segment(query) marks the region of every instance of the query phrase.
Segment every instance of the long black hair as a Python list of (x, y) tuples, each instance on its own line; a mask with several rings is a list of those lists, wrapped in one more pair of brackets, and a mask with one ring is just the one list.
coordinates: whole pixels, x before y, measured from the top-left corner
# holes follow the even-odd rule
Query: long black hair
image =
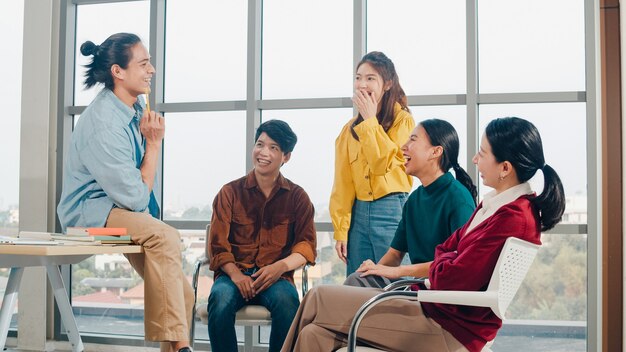
[(560, 178), (554, 169), (545, 163), (541, 137), (536, 127), (530, 122), (517, 117), (506, 117), (493, 120), (487, 125), (485, 133), (487, 140), (491, 146), (492, 152), (498, 162), (508, 161), (514, 166), (519, 182), (525, 182), (534, 176), (537, 170), (542, 170), (544, 177), (544, 189), (537, 197), (533, 198), (532, 202), (539, 212), (542, 232), (554, 227), (561, 219), (565, 209), (565, 199), (563, 187)]
[(116, 64), (125, 70), (132, 57), (131, 48), (142, 40), (136, 35), (129, 33), (118, 33), (112, 35), (105, 40), (101, 45), (97, 45), (90, 41), (86, 41), (81, 45), (80, 50), (82, 55), (87, 56), (93, 55), (92, 61), (85, 65), (86, 69), (84, 85), (87, 89), (98, 83), (103, 83), (107, 89), (114, 89), (114, 81), (111, 71), (111, 67)]
[[(373, 51), (364, 56), (357, 65), (356, 70), (358, 71), (359, 67), (365, 63), (370, 64), (382, 78), (384, 84), (390, 83), (390, 88), (384, 92), (381, 102), (381, 109), (376, 118), (386, 133), (394, 123), (394, 113), (395, 103), (398, 102), (403, 110), (409, 111), (407, 104), (407, 97), (399, 82), (399, 79), (393, 63), (383, 52)], [(351, 131), (354, 138), (358, 140), (358, 136), (354, 130), (354, 127), (363, 121), (364, 117), (359, 113), (358, 117), (353, 123)]]
[(430, 140), (431, 145), (436, 146), (440, 146), (444, 149), (442, 155), (439, 161), (439, 167), (445, 174), (451, 167), (455, 172), (456, 178), (461, 184), (467, 188), (476, 204), (477, 200), (477, 188), (473, 183), (471, 178), (463, 168), (458, 164), (459, 144), (459, 140), (458, 135), (454, 127), (448, 121), (437, 119), (428, 119), (420, 122), (419, 125), (423, 127)]

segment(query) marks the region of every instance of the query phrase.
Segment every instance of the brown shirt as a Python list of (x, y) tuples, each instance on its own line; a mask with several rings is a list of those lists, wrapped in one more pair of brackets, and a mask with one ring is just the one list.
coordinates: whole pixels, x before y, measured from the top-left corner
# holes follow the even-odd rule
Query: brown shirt
[[(213, 202), (213, 211), (208, 244), (211, 255), (210, 269), (216, 272), (216, 277), (221, 274), (220, 268), (227, 263), (235, 263), (241, 270), (269, 265), (294, 253), (300, 253), (310, 265), (314, 265), (316, 256), (316, 235), (314, 223), (314, 208), (306, 192), (299, 186), (285, 178), (280, 173), (275, 187), (267, 199), (258, 187), (254, 173), (252, 170), (248, 175), (224, 185)], [(293, 282), (293, 271), (283, 273), (283, 277)]]

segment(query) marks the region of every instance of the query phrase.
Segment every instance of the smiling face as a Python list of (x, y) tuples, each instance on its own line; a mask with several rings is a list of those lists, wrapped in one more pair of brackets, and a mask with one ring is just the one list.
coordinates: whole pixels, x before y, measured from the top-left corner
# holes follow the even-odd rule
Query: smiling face
[(419, 124), (412, 132), (407, 142), (401, 147), (405, 161), (405, 172), (410, 175), (420, 178), (424, 177), (426, 173), (438, 170), (438, 158), (441, 154), (441, 146), (432, 146), (429, 138), (424, 128)]
[(281, 149), (278, 143), (271, 138), (263, 131), (257, 140), (252, 152), (253, 165), (257, 174), (265, 176), (277, 176), (280, 170), (280, 167), (290, 159), (290, 153), (285, 154)]
[(361, 91), (368, 95), (373, 95), (375, 98), (377, 103), (380, 104), (384, 91), (389, 88), (385, 84), (383, 77), (376, 71), (372, 65), (367, 62), (365, 62), (358, 67), (355, 77), (354, 86), (355, 91)]
[(131, 53), (131, 57), (126, 68), (124, 69), (117, 65), (113, 65), (111, 69), (114, 77), (115, 77), (115, 89), (121, 89), (126, 91), (128, 95), (135, 97), (141, 94), (144, 94), (150, 89), (151, 79), (155, 72), (155, 68), (150, 62), (150, 55), (145, 47), (142, 43), (138, 43), (130, 49)]
[(484, 185), (494, 188), (497, 188), (503, 169), (503, 163), (497, 161), (494, 155), (490, 144), (485, 134), (483, 134), (478, 153), (473, 157), (472, 162), (476, 165), (482, 179)]

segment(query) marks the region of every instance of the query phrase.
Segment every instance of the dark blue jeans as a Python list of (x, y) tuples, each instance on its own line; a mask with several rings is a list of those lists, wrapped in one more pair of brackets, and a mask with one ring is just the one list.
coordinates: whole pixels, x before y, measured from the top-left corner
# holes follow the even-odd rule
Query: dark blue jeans
[(235, 328), (235, 316), (237, 311), (245, 305), (262, 305), (270, 311), (272, 319), (269, 348), (269, 352), (280, 351), (293, 319), (299, 306), (299, 298), (295, 287), (288, 280), (280, 279), (247, 303), (236, 286), (227, 275), (221, 274), (213, 284), (208, 302), (208, 330), (212, 351), (221, 352), (237, 352), (237, 344)]

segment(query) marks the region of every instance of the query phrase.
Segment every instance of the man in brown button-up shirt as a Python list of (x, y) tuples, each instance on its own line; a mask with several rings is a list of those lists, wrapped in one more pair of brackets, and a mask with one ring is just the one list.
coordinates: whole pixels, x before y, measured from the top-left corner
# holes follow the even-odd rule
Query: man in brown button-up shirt
[(215, 273), (215, 281), (209, 297), (208, 309), (210, 342), (214, 351), (237, 351), (237, 345), (234, 324), (236, 312), (246, 304), (261, 304), (271, 312), (272, 322), (269, 351), (279, 351), (299, 305), (298, 294), (293, 283), (293, 270), (308, 263), (314, 265), (316, 254), (316, 234), (314, 226), (314, 208), (306, 192), (300, 187), (282, 176), (279, 168), (290, 159), (297, 137), (284, 121), (270, 120), (260, 125), (256, 133), (256, 143), (252, 152), (254, 168), (248, 175), (224, 185), (214, 200), (210, 232), (207, 244), (211, 258), (210, 267)]

